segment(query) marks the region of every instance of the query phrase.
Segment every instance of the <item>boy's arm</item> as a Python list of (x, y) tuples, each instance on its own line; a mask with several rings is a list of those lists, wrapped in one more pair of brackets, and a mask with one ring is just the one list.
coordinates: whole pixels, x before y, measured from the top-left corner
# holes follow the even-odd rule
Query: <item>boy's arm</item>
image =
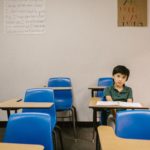
[(107, 95), (106, 98), (107, 101), (112, 101), (112, 97), (109, 95)]
[(132, 90), (133, 89), (129, 88), (129, 92), (127, 102), (133, 102), (133, 97)]

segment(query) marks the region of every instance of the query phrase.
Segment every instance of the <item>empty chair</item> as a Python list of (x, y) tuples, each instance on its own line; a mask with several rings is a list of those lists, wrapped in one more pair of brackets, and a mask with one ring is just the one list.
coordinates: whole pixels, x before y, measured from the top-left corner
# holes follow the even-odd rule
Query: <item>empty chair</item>
[(127, 111), (118, 112), (116, 116), (116, 126), (115, 131), (117, 136), (124, 138), (133, 139), (141, 139), (150, 140), (150, 111), (148, 110), (125, 110)]
[(51, 119), (49, 115), (48, 114), (40, 113), (19, 113), (17, 114), (12, 114), (9, 118), (6, 129), (3, 142), (8, 143), (13, 143), (30, 144), (44, 145), (44, 150), (53, 150), (52, 132), (51, 125)]
[[(54, 97), (53, 90), (44, 88), (33, 88), (31, 89), (27, 89), (24, 97), (24, 102), (53, 102), (54, 104)], [(56, 125), (56, 112), (55, 105), (54, 105), (50, 108), (46, 108), (46, 109), (41, 108), (37, 109), (39, 108), (34, 109), (30, 108), (32, 109), (26, 108), (21, 111), (23, 112), (37, 112), (46, 113), (50, 115), (51, 116), (52, 126), (52, 130)]]
[[(71, 111), (71, 116), (68, 117), (72, 117), (74, 132), (75, 139), (77, 139), (77, 135), (76, 126), (77, 118), (76, 109), (73, 105), (73, 97), (72, 88), (71, 79), (66, 77), (57, 77), (53, 78), (49, 78), (48, 83), (48, 87), (52, 87), (54, 90), (54, 94), (55, 100), (56, 111)], [(64, 89), (60, 87), (66, 87), (66, 89)], [(67, 90), (67, 87), (71, 87), (69, 88)], [(56, 88), (60, 88), (61, 89), (55, 89)]]
[[(50, 115), (51, 117), (51, 127), (54, 132), (55, 137), (55, 141), (56, 139), (55, 130), (58, 130), (60, 141), (62, 149), (63, 149), (63, 145), (61, 131), (59, 127), (57, 126), (56, 125), (56, 108), (55, 110), (54, 95), (53, 90), (52, 90), (48, 88), (34, 88), (30, 89), (27, 89), (25, 94), (24, 101), (27, 102), (50, 102), (54, 103), (54, 105), (52, 107), (48, 108), (31, 109), (23, 109), (23, 112), (35, 112), (46, 113)], [(57, 144), (54, 145), (57, 146)]]

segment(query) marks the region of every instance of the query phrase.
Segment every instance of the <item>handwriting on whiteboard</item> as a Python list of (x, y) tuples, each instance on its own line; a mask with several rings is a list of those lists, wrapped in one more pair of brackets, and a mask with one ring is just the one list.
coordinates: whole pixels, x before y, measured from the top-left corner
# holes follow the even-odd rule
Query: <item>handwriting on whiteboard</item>
[(11, 33), (30, 34), (36, 34), (43, 33), (45, 32), (46, 20), (45, 13), (46, 15), (45, 8), (45, 0), (4, 0), (4, 28), (6, 33)]

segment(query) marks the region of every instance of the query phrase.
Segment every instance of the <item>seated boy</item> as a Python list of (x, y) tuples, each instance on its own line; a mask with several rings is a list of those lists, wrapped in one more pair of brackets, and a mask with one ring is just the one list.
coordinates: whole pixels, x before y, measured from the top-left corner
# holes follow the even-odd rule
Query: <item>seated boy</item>
[[(116, 101), (131, 102), (133, 101), (132, 90), (131, 88), (126, 86), (125, 84), (129, 77), (130, 73), (129, 69), (127, 67), (120, 65), (119, 65), (115, 67), (114, 68), (112, 73), (113, 77), (114, 83), (113, 85), (109, 87), (104, 90), (104, 95), (107, 101)], [(116, 110), (112, 110), (112, 114), (115, 120), (116, 114)], [(109, 118), (108, 120), (108, 126), (109, 124)]]

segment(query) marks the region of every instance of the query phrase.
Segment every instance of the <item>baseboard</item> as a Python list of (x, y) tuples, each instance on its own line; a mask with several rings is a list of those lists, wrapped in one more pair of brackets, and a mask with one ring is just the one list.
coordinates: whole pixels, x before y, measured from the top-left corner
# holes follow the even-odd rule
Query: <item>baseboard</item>
[(0, 121), (0, 128), (5, 128), (7, 123), (7, 121)]
[[(91, 121), (78, 121), (77, 123), (77, 127), (88, 127), (86, 128), (90, 127), (93, 127), (93, 122)], [(62, 127), (73, 127), (73, 125), (71, 121), (59, 121), (57, 124)], [(0, 128), (5, 128), (6, 127), (7, 121), (0, 121)]]
[[(88, 127), (86, 128), (90, 127), (93, 127), (93, 122), (91, 121), (78, 121), (77, 123), (77, 127)], [(59, 121), (58, 124), (59, 126), (64, 127), (73, 127), (73, 125), (71, 121), (66, 121), (62, 122), (64, 121)], [(98, 121), (97, 124), (98, 125), (99, 125)]]

